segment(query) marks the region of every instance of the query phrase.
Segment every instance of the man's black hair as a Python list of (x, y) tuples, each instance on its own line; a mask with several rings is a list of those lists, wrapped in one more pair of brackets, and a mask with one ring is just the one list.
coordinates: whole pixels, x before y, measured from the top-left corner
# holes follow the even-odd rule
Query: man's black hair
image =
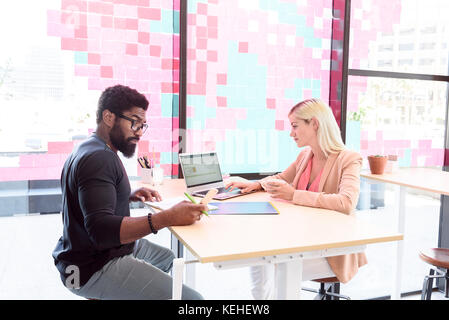
[(149, 103), (145, 96), (136, 90), (126, 86), (120, 85), (114, 85), (116, 86), (109, 87), (104, 90), (101, 95), (98, 102), (98, 107), (96, 115), (96, 120), (97, 124), (101, 123), (103, 111), (106, 109), (117, 115), (129, 110), (133, 107), (138, 107), (143, 109), (146, 111), (148, 108)]

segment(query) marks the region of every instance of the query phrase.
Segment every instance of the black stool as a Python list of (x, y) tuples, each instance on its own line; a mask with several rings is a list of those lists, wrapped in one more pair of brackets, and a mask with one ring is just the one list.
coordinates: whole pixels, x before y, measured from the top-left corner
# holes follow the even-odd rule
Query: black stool
[(313, 300), (336, 300), (343, 299), (350, 300), (350, 297), (340, 294), (340, 284), (339, 280), (335, 277), (331, 277), (329, 278), (315, 279), (311, 281), (320, 283), (320, 289), (302, 288), (303, 290), (317, 293)]
[[(449, 249), (443, 248), (431, 248), (429, 249), (423, 250), (419, 253), (419, 257), (424, 261), (429, 264), (433, 266), (430, 270), (429, 275), (424, 278), (421, 300), (430, 300), (431, 296), (433, 283), (433, 279), (440, 278), (445, 278), (445, 298), (449, 298)], [(445, 269), (445, 272), (438, 269), (433, 267), (437, 267)], [(439, 275), (435, 275), (436, 272)]]

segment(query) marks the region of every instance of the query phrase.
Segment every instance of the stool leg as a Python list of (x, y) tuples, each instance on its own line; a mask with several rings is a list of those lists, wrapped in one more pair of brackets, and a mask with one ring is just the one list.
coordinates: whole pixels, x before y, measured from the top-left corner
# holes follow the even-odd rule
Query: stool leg
[[(340, 294), (340, 283), (334, 283), (333, 286), (333, 293), (336, 294)], [(338, 296), (334, 296), (333, 299), (334, 300), (339, 300), (339, 297)]]
[(331, 283), (327, 285), (325, 291), (325, 300), (333, 300), (333, 299), (332, 295), (329, 295), (327, 294), (328, 292), (331, 293), (333, 292), (333, 283)]
[(449, 269), (446, 270), (445, 279), (445, 298), (449, 298)]
[(436, 273), (435, 272), (432, 268), (429, 273), (430, 277), (429, 277), (428, 282), (428, 284), (426, 290), (426, 300), (431, 300), (432, 289), (433, 285), (433, 277), (431, 277), (432, 276)]
[(325, 283), (320, 283), (319, 295), (316, 297), (320, 300), (326, 300), (326, 288)]
[(427, 293), (427, 289), (428, 285), (427, 285), (429, 280), (428, 276), (425, 276), (424, 278), (423, 285), (422, 289), (421, 300), (426, 300)]

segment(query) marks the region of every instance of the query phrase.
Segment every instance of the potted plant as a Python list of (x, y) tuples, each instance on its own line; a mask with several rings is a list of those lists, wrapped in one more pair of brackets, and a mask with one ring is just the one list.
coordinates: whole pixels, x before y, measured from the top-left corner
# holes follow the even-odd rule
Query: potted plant
[(385, 167), (386, 166), (388, 157), (384, 155), (369, 155), (368, 158), (370, 170), (372, 174), (383, 174)]

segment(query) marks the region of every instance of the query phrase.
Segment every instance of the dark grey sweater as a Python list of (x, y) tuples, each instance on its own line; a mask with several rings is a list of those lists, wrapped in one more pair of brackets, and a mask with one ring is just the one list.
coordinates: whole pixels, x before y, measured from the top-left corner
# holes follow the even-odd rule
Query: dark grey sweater
[(63, 233), (52, 254), (64, 285), (67, 278), (73, 271), (73, 266), (79, 267), (80, 285), (84, 285), (95, 272), (99, 270), (111, 259), (133, 253), (134, 243), (120, 245), (120, 228), (123, 217), (130, 215), (129, 205), (130, 185), (126, 172), (118, 155), (109, 148), (106, 143), (94, 134), (76, 148), (65, 162), (61, 176)]

